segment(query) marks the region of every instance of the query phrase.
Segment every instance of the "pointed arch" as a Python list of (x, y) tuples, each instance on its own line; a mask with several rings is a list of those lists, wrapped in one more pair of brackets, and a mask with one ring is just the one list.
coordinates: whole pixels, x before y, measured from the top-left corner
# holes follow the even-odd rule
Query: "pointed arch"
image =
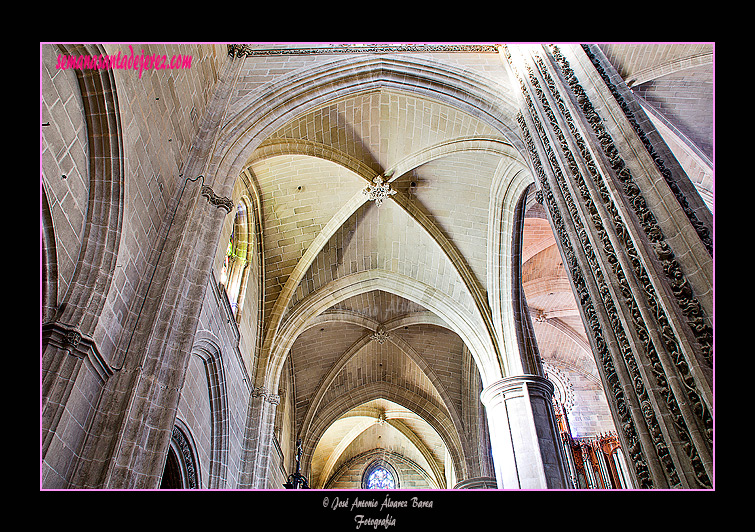
[(229, 423), (229, 409), (225, 370), (218, 339), (208, 331), (198, 331), (192, 353), (200, 359), (204, 365), (208, 386), (207, 392), (209, 397), (211, 442), (209, 472), (209, 488), (223, 488), (227, 481), (230, 430)]
[(449, 329), (457, 333), (468, 347), (477, 364), (484, 383), (490, 382), (502, 378), (501, 369), (495, 356), (490, 337), (480, 330), (477, 323), (470, 322), (468, 316), (461, 312), (436, 289), (410, 277), (389, 271), (375, 269), (349, 275), (333, 281), (324, 287), (302, 300), (282, 325), (278, 339), (271, 352), (269, 359), (261, 360), (258, 370), (264, 380), (264, 386), (275, 393), (285, 359), (293, 343), (302, 331), (306, 329), (310, 320), (319, 315), (331, 306), (352, 296), (378, 289), (392, 293), (424, 306), (434, 313), (444, 321)]
[[(107, 297), (115, 268), (120, 240), (124, 204), (124, 152), (118, 100), (113, 72), (108, 69), (75, 69), (83, 102), (89, 148), (89, 198), (81, 248), (70, 288), (64, 297), (56, 321), (77, 329), (85, 336), (92, 336)], [(105, 53), (101, 45), (59, 45), (62, 54), (69, 56), (98, 56)]]
[[(443, 409), (427, 401), (422, 397), (407, 389), (389, 382), (373, 382), (359, 387), (326, 406), (315, 419), (309, 431), (302, 437), (303, 445), (302, 470), (309, 471), (317, 444), (330, 426), (342, 416), (351, 410), (374, 399), (387, 399), (408, 410), (426, 422), (439, 436), (448, 450), (456, 474), (462, 478), (466, 478), (468, 472), (461, 436), (455, 429), (452, 419)], [(433, 472), (439, 474), (438, 469)]]

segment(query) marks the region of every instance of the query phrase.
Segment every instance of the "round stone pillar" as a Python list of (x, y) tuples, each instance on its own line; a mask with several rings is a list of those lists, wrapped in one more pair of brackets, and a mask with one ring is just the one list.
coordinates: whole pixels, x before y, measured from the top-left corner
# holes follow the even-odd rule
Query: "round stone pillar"
[(558, 437), (558, 432), (552, 408), (553, 385), (543, 377), (532, 375), (520, 375), (502, 379), (491, 384), (482, 391), (480, 398), (486, 409), (495, 471), (498, 488), (505, 489), (563, 489), (568, 487)]

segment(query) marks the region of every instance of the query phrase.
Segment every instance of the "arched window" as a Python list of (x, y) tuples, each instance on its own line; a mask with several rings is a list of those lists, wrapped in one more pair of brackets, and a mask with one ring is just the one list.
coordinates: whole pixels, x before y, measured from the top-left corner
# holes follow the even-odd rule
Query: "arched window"
[(369, 465), (364, 474), (362, 483), (364, 489), (398, 489), (398, 478), (394, 468), (384, 460), (376, 460)]
[(252, 250), (252, 238), (254, 233), (250, 230), (248, 210), (246, 203), (243, 199), (237, 206), (236, 213), (227, 247), (219, 282), (225, 289), (233, 314), (237, 315), (243, 299), (243, 292), (248, 271), (249, 255)]

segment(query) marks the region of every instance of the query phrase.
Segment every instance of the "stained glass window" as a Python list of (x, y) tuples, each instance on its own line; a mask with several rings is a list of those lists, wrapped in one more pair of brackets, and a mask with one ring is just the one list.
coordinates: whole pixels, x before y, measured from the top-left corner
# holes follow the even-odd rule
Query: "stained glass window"
[(392, 473), (382, 466), (377, 466), (372, 470), (368, 476), (366, 485), (367, 489), (395, 489), (395, 481)]

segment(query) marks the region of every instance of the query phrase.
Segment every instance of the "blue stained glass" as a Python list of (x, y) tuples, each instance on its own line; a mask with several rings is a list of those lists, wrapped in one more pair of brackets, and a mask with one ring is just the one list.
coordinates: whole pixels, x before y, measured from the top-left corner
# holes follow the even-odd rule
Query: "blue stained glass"
[(392, 473), (385, 468), (378, 466), (369, 475), (367, 481), (367, 489), (395, 489), (395, 482)]

